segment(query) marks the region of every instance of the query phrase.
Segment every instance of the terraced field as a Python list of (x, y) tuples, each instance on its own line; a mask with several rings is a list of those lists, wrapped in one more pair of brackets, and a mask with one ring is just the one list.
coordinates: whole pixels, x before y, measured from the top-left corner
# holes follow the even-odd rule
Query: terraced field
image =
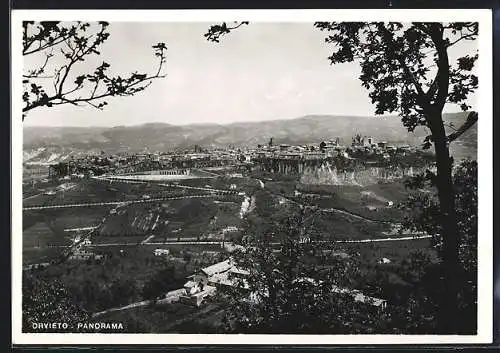
[(55, 226), (53, 222), (42, 220), (43, 221), (38, 221), (23, 230), (23, 265), (48, 261), (59, 254), (62, 246), (67, 246), (71, 244), (72, 240), (70, 235), (66, 234)]
[[(266, 189), (268, 188), (275, 193), (285, 195), (298, 202), (323, 208), (335, 208), (340, 209), (368, 218), (376, 220), (399, 222), (403, 216), (400, 210), (396, 207), (400, 202), (407, 199), (409, 191), (406, 190), (402, 182), (394, 182), (374, 184), (366, 187), (354, 186), (312, 185), (306, 185), (289, 182), (274, 182), (272, 183), (266, 183)], [(296, 189), (300, 194), (295, 194)], [(387, 205), (390, 200), (391, 205)]]
[(34, 264), (44, 263), (45, 262), (49, 262), (59, 256), (61, 252), (61, 248), (51, 247), (40, 248), (36, 248), (30, 247), (32, 248), (23, 248), (22, 255), (22, 260), (23, 266)]
[(110, 207), (99, 207), (95, 208), (66, 208), (31, 211), (23, 211), (23, 228), (29, 227), (35, 222), (39, 220), (45, 220), (51, 223), (54, 228), (60, 231), (69, 230), (67, 229), (83, 228), (98, 225), (103, 218), (109, 213)]
[(155, 231), (161, 231), (166, 219), (161, 207), (153, 205), (141, 205), (135, 204), (116, 209), (113, 213), (109, 215), (104, 223), (97, 231), (100, 236), (128, 236), (145, 235)]
[(23, 203), (23, 207), (65, 204), (94, 203), (120, 201), (131, 201), (140, 199), (144, 197), (155, 198), (166, 197), (176, 195), (188, 195), (196, 193), (155, 183), (133, 184), (114, 182), (110, 182), (90, 179), (76, 182), (75, 188), (65, 191), (60, 191), (52, 195), (42, 194), (34, 198), (27, 199)]
[(384, 238), (388, 236), (382, 232), (392, 229), (389, 225), (380, 223), (370, 222), (360, 219), (356, 219), (349, 215), (335, 212), (319, 212), (313, 217), (312, 224), (312, 229), (320, 232), (325, 240), (350, 240), (380, 238)]

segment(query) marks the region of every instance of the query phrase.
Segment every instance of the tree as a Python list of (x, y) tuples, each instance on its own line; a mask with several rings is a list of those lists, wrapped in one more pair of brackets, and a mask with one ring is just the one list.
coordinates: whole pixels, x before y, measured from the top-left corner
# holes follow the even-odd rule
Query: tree
[(110, 307), (115, 307), (128, 304), (130, 301), (135, 299), (138, 293), (137, 285), (135, 280), (129, 277), (124, 278), (117, 278), (112, 281), (108, 289), (109, 291)]
[[(78, 305), (69, 294), (66, 288), (58, 281), (53, 281), (47, 282), (43, 280), (35, 278), (32, 274), (23, 273), (22, 310), (22, 328), (23, 332), (41, 332), (34, 329), (34, 324), (43, 323), (66, 323), (70, 326), (80, 322), (84, 322), (90, 318), (90, 314)], [(51, 329), (46, 332), (64, 332), (64, 329)]]
[[(478, 200), (477, 161), (465, 160), (454, 168), (453, 179), (455, 194), (455, 207), (457, 215), (457, 226), (460, 241), (458, 257), (460, 265), (459, 277), (457, 281), (458, 301), (458, 309), (461, 316), (461, 326), (457, 329), (469, 332), (475, 329), (477, 294), (477, 254), (478, 232), (477, 218), (478, 208)], [(439, 212), (439, 196), (434, 192), (428, 193), (414, 192), (402, 206), (408, 213), (403, 224), (405, 228), (415, 231), (424, 231), (432, 236), (432, 244), (440, 257), (444, 259), (446, 248), (444, 247), (445, 241), (443, 231), (443, 226), (440, 221)], [(432, 180), (421, 175), (411, 179), (406, 184), (412, 191), (424, 188), (432, 190), (434, 185)], [(442, 301), (447, 300), (442, 291), (436, 291), (432, 299), (439, 305), (443, 305)], [(434, 272), (444, 272), (440, 269), (433, 268)]]
[(63, 162), (59, 162), (59, 163), (51, 165), (53, 172), (53, 176), (56, 177), (61, 177), (65, 176), (69, 174), (69, 168), (68, 163)]
[[(434, 177), (438, 191), (440, 223), (443, 239), (443, 256), (447, 285), (446, 299), (443, 304), (440, 319), (441, 326), (453, 331), (459, 321), (458, 314), (458, 285), (460, 281), (459, 244), (460, 242), (452, 178), (452, 159), (449, 152), (449, 144), (457, 138), (477, 121), (478, 115), (474, 111), (469, 114), (466, 122), (452, 134), (446, 135), (442, 112), (446, 103), (458, 104), (464, 112), (471, 108), (466, 102), (468, 95), (477, 88), (478, 78), (471, 72), (479, 55), (466, 55), (457, 59), (456, 65), (449, 62), (448, 49), (461, 41), (476, 39), (478, 32), (478, 23), (413, 23), (408, 25), (399, 23), (329, 23), (321, 22), (314, 25), (319, 29), (328, 32), (327, 43), (334, 44), (335, 50), (329, 58), (332, 64), (348, 62), (359, 60), (362, 71), (360, 78), (362, 85), (370, 91), (369, 95), (376, 107), (376, 114), (398, 112), (405, 127), (410, 131), (421, 125), (430, 129), (431, 135), (426, 138), (424, 147), (428, 148), (434, 143), (437, 173)], [(436, 69), (432, 70), (431, 65), (436, 65)]]
[(167, 47), (163, 42), (152, 46), (155, 55), (158, 59), (158, 66), (155, 72), (151, 74), (134, 72), (127, 76), (113, 76), (109, 74), (110, 64), (104, 61), (90, 73), (83, 73), (77, 66), (94, 55), (100, 55), (99, 48), (109, 37), (108, 22), (89, 23), (85, 22), (45, 22), (23, 21), (23, 55), (25, 59), (32, 58), (37, 64), (31, 68), (25, 67), (23, 78), (23, 99), (24, 103), (23, 112), (23, 120), (28, 112), (36, 108), (68, 104), (78, 106), (86, 104), (97, 109), (101, 110), (108, 104), (106, 98), (120, 96), (132, 96), (148, 87), (154, 79), (165, 77), (163, 73)]
[(173, 266), (169, 266), (155, 273), (144, 285), (142, 291), (143, 298), (150, 300), (154, 302), (163, 294), (164, 294), (170, 290), (175, 289), (176, 287), (175, 268)]
[[(250, 272), (247, 276), (237, 281), (237, 287), (227, 289), (222, 295), (228, 302), (224, 323), (224, 331), (242, 333), (313, 333), (317, 334), (393, 332), (390, 323), (389, 316), (374, 306), (355, 302), (352, 296), (346, 293), (339, 293), (332, 290), (333, 286), (350, 287), (357, 274), (358, 268), (355, 262), (333, 259), (323, 252), (325, 245), (319, 241), (321, 236), (312, 230), (310, 221), (315, 211), (302, 210), (274, 223), (270, 230), (262, 232), (262, 228), (253, 226), (251, 220), (247, 220), (247, 228), (243, 242), (245, 250), (232, 253), (237, 266)], [(273, 243), (278, 241), (281, 245), (273, 252)]]
[[(436, 157), (437, 174), (428, 172), (437, 185), (439, 204), (439, 223), (441, 227), (443, 239), (443, 259), (445, 266), (446, 298), (441, 309), (440, 320), (441, 327), (452, 331), (460, 321), (458, 317), (458, 288), (460, 268), (459, 255), (459, 234), (452, 177), (452, 169), (453, 161), (449, 152), (449, 145), (477, 122), (478, 114), (472, 110), (468, 115), (466, 121), (451, 134), (447, 134), (443, 117), (444, 106), (448, 103), (459, 105), (462, 110), (467, 111), (472, 107), (467, 104), (467, 97), (478, 87), (478, 77), (472, 73), (478, 54), (466, 55), (457, 59), (456, 63), (450, 63), (448, 53), (449, 48), (463, 41), (476, 40), (478, 33), (478, 22), (444, 23), (409, 23), (405, 24), (393, 22), (316, 22), (313, 26), (328, 33), (325, 42), (335, 47), (329, 59), (332, 65), (355, 61), (360, 63), (362, 72), (359, 78), (363, 87), (369, 90), (369, 96), (375, 105), (376, 115), (397, 112), (401, 118), (403, 125), (411, 132), (418, 126), (428, 127), (431, 133), (424, 141), (424, 148), (430, 148), (433, 144)], [(242, 22), (231, 27), (224, 24), (211, 27), (205, 36), (208, 40), (218, 42), (220, 36), (249, 22)]]

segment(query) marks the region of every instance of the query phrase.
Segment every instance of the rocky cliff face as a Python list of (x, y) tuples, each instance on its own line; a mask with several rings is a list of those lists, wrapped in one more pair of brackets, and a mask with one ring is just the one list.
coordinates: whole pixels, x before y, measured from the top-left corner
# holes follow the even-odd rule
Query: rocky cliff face
[(392, 168), (370, 167), (359, 167), (354, 170), (341, 170), (326, 163), (317, 168), (307, 168), (302, 174), (299, 181), (304, 184), (348, 185), (354, 185), (365, 186), (374, 184), (380, 181), (389, 181), (402, 178), (408, 176), (412, 176), (421, 171), (412, 167), (406, 168), (396, 167)]
[(259, 162), (260, 169), (268, 172), (289, 175), (294, 175), (298, 177), (301, 183), (307, 184), (346, 185), (357, 185), (364, 186), (376, 183), (380, 181), (389, 181), (402, 178), (408, 176), (412, 176), (423, 171), (428, 167), (415, 167), (411, 166), (407, 167), (397, 166), (383, 167), (366, 164), (359, 162), (346, 166), (339, 163), (337, 165), (335, 160), (297, 160), (269, 159)]

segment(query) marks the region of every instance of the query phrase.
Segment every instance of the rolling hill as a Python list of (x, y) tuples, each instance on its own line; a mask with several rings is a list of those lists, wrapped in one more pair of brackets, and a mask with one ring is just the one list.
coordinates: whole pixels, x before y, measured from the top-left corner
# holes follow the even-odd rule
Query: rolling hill
[[(258, 144), (265, 144), (272, 136), (275, 143), (301, 144), (306, 143), (318, 143), (322, 140), (340, 138), (344, 144), (350, 144), (352, 136), (357, 133), (393, 143), (419, 144), (428, 133), (421, 127), (411, 134), (403, 127), (399, 118), (393, 116), (375, 117), (326, 115), (308, 115), (296, 119), (255, 122), (241, 122), (224, 125), (214, 124), (197, 124), (180, 126), (161, 123), (151, 123), (134, 126), (98, 127), (24, 127), (24, 153), (30, 154), (42, 147), (49, 148), (53, 154), (56, 149), (101, 150), (109, 152), (126, 151), (132, 152), (145, 150), (154, 151), (164, 151), (189, 148), (195, 145), (206, 147), (254, 147)], [(454, 150), (467, 150), (474, 155), (477, 142), (477, 128), (475, 126), (454, 143)], [(446, 120), (457, 126), (465, 119), (466, 113), (446, 114)]]

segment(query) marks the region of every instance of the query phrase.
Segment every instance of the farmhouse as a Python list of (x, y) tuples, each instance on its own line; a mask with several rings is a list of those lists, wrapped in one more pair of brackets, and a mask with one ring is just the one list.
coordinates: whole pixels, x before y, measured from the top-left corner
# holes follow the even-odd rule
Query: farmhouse
[(180, 296), (180, 301), (190, 305), (200, 306), (204, 299), (214, 295), (217, 289), (223, 286), (233, 287), (238, 286), (242, 283), (245, 289), (244, 277), (248, 275), (247, 271), (237, 268), (232, 260), (228, 259), (205, 268), (188, 277), (188, 281), (184, 284), (185, 294)]
[(69, 256), (68, 260), (88, 260), (90, 259), (99, 260), (103, 258), (103, 255), (99, 254), (95, 254), (91, 252), (84, 250), (76, 249), (73, 253), (73, 254)]
[(235, 226), (227, 226), (226, 228), (222, 229), (222, 232), (225, 233), (237, 232), (239, 229)]
[[(205, 268), (188, 277), (188, 281), (184, 285), (185, 294), (180, 296), (180, 301), (191, 305), (200, 306), (206, 298), (213, 296), (217, 290), (226, 287), (239, 288), (243, 290), (249, 290), (248, 284), (246, 279), (250, 273), (247, 270), (239, 268), (235, 265), (232, 259), (228, 259)], [(353, 289), (339, 287), (334, 285), (332, 288), (332, 293), (347, 294), (351, 296), (356, 302), (372, 305), (381, 309), (385, 309), (387, 305), (387, 300), (364, 295), (361, 291)], [(311, 278), (304, 277), (296, 280), (298, 282), (306, 281), (315, 284), (321, 283)], [(254, 301), (258, 299), (252, 297), (252, 293), (250, 293), (249, 300)]]
[(154, 256), (160, 256), (169, 255), (169, 250), (167, 249), (155, 249), (154, 252)]

